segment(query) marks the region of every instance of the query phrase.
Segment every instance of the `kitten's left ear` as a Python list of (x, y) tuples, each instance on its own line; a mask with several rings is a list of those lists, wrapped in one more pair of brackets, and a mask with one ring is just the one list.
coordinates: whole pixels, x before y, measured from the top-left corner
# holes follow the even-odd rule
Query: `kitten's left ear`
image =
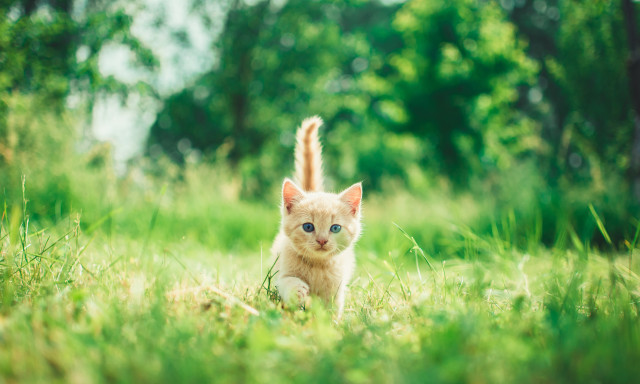
[(350, 187), (345, 190), (339, 195), (340, 199), (347, 203), (351, 208), (351, 212), (354, 216), (359, 212), (362, 198), (362, 183), (356, 183)]

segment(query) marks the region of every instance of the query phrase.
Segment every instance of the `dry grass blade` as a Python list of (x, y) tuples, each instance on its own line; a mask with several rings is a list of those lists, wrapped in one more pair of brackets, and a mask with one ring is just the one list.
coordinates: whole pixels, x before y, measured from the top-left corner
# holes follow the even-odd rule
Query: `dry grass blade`
[(206, 291), (212, 292), (217, 295), (223, 298), (229, 302), (240, 307), (252, 315), (256, 316), (260, 315), (259, 311), (245, 303), (239, 299), (231, 295), (212, 285), (203, 285), (197, 287), (178, 289), (168, 292), (167, 296), (170, 298), (174, 298), (188, 294), (196, 295), (199, 293)]

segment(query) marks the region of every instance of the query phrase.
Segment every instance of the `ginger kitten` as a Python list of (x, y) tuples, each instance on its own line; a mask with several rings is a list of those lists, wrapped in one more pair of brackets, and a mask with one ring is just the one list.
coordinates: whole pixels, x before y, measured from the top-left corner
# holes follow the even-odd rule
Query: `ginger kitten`
[(361, 228), (360, 219), (361, 213), (362, 183), (357, 183), (338, 194), (323, 192), (321, 147), (318, 137), (318, 129), (322, 124), (322, 120), (316, 116), (304, 120), (298, 130), (295, 151), (295, 177), (299, 185), (288, 179), (284, 180), (282, 191), (282, 218), (280, 231), (274, 241), (271, 251), (274, 256), (278, 256), (275, 270), (279, 271), (276, 276), (276, 286), (281, 297), (286, 305), (302, 305), (309, 294), (319, 296), (325, 303), (336, 302), (339, 318), (342, 314), (347, 284), (351, 278), (355, 267), (354, 245), (360, 234)]

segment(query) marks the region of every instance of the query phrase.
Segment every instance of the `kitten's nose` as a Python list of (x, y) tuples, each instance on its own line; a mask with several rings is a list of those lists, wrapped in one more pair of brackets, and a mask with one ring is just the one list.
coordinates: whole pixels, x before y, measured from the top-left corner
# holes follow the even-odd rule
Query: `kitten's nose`
[(322, 246), (324, 246), (328, 241), (328, 239), (318, 238), (315, 240)]

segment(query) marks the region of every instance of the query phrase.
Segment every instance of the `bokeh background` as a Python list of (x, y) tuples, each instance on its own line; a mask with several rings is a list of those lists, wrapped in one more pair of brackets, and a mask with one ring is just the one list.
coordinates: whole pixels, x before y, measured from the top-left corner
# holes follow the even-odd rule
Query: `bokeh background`
[[(471, 0), (372, 1), (148, 0), (109, 1), (91, 0), (0, 1), (0, 192), (6, 207), (21, 206), (26, 196), (31, 221), (47, 225), (80, 214), (84, 230), (99, 228), (140, 237), (149, 232), (149, 216), (157, 234), (166, 238), (190, 236), (215, 248), (233, 248), (271, 239), (277, 228), (277, 203), (282, 178), (292, 174), (294, 133), (302, 118), (319, 114), (325, 121), (322, 135), (327, 183), (335, 191), (362, 179), (371, 220), (397, 221), (433, 252), (456, 252), (455, 241), (463, 225), (478, 233), (507, 233), (519, 246), (587, 243), (625, 250), (624, 239), (633, 239), (637, 226), (639, 194), (635, 192), (640, 155), (632, 96), (640, 87), (637, 75), (637, 5), (630, 1), (580, 0)], [(371, 224), (363, 242), (379, 242), (390, 229)], [(598, 227), (590, 206), (600, 215), (611, 240)], [(264, 224), (246, 228), (247, 219)], [(447, 226), (453, 215), (458, 227)]]

